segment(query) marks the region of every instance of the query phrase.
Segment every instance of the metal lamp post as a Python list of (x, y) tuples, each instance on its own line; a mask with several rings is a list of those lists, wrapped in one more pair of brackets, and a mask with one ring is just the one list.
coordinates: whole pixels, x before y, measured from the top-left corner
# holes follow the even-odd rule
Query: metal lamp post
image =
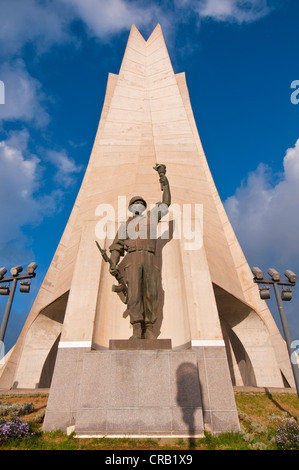
[[(265, 300), (270, 299), (270, 286), (273, 285), (279, 313), (290, 359), (292, 369), (296, 387), (298, 396), (299, 398), (299, 369), (297, 361), (292, 360), (292, 355), (294, 358), (294, 351), (292, 347), (292, 341), (283, 304), (283, 301), (290, 301), (292, 298), (292, 290), (295, 285), (298, 278), (292, 271), (288, 270), (284, 273), (288, 280), (281, 280), (280, 275), (274, 268), (270, 268), (268, 271), (270, 278), (264, 278), (264, 273), (257, 267), (253, 267), (252, 271), (254, 275), (254, 282), (260, 285), (260, 297)], [(282, 285), (282, 292), (280, 293), (279, 285)]]
[[(5, 334), (9, 318), (14, 297), (18, 281), (21, 281), (21, 286), (20, 291), (29, 293), (30, 289), (30, 283), (26, 282), (22, 282), (35, 277), (36, 275), (35, 271), (37, 267), (37, 263), (30, 263), (26, 269), (26, 273), (21, 274), (23, 270), (22, 266), (18, 266), (14, 267), (10, 270), (11, 276), (4, 276), (7, 272), (6, 268), (0, 268), (0, 295), (9, 295), (6, 306), (0, 330), (0, 359), (2, 355), (2, 348)], [(7, 285), (3, 287), (2, 284), (11, 282), (11, 285)], [(26, 284), (26, 289), (22, 288), (22, 284)]]

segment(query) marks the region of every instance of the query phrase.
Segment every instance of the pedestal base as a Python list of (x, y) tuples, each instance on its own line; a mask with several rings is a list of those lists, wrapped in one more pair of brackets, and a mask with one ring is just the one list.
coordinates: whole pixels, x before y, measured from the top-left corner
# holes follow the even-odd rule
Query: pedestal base
[(172, 344), (171, 339), (141, 339), (131, 338), (127, 340), (110, 340), (109, 345), (110, 350), (172, 350)]
[(76, 436), (137, 437), (201, 437), (205, 429), (214, 432), (239, 431), (239, 426), (237, 412), (224, 347), (198, 347), (181, 351), (165, 350), (115, 350), (95, 351), (71, 348), (59, 349), (50, 392), (43, 431), (64, 430), (73, 425)]

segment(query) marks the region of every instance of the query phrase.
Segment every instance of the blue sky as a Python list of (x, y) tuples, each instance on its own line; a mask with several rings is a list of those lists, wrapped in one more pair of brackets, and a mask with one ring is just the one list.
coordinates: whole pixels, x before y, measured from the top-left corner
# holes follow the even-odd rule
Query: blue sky
[[(222, 200), (250, 265), (258, 265), (266, 271), (270, 266), (282, 271), (288, 268), (299, 273), (299, 141), (299, 105), (291, 103), (292, 82), (299, 79), (299, 45), (298, 36), (299, 4), (297, 0), (177, 0), (172, 1), (108, 0), (0, 0), (0, 79), (5, 83), (5, 104), (0, 104), (0, 186), (1, 208), (0, 235), (0, 265), (9, 267), (35, 260), (38, 264), (38, 273), (29, 295), (17, 293), (5, 341), (7, 350), (15, 343), (54, 254), (78, 192), (91, 151), (104, 99), (108, 73), (118, 73), (132, 23), (136, 25), (146, 39), (157, 24), (161, 24), (175, 73), (185, 72), (194, 114), (210, 168)], [(293, 339), (299, 339), (299, 289), (295, 288), (293, 302), (285, 304)], [(272, 299), (269, 304), (279, 327), (280, 323), (275, 303)], [(3, 296), (0, 300), (0, 320), (7, 300)]]

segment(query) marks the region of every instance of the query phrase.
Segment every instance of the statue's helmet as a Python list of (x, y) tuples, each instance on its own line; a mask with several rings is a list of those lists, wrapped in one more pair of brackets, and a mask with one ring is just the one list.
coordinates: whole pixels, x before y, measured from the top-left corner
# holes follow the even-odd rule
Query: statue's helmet
[(143, 198), (144, 197), (137, 196), (133, 196), (135, 197), (132, 197), (129, 203), (129, 209), (134, 203), (138, 202), (142, 202), (142, 203), (145, 207), (145, 208), (147, 207), (147, 203), (146, 202)]

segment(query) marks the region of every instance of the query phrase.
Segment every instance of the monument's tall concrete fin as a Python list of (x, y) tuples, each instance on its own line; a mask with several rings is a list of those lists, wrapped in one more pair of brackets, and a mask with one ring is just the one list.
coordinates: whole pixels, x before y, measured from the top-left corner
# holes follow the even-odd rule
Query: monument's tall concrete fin
[(211, 347), (214, 352), (225, 348), (232, 384), (281, 387), (287, 384), (294, 385), (285, 344), (265, 302), (261, 300), (249, 267), (223, 207), (207, 163), (193, 115), (184, 73), (174, 74), (160, 25), (158, 25), (146, 42), (135, 26), (132, 27), (119, 74), (109, 74), (105, 100), (90, 160), (76, 201), (56, 252), (21, 334), (2, 371), (0, 388), (28, 388), (49, 386), (51, 382), (57, 351), (109, 350), (109, 339), (126, 339), (132, 334), (129, 319), (123, 317), (125, 306), (111, 289), (113, 280), (95, 244), (96, 238), (105, 248), (109, 247), (111, 236), (102, 236), (103, 220), (113, 229), (113, 215), (124, 221), (127, 216), (126, 205), (131, 197), (137, 194), (143, 196), (149, 205), (161, 200), (161, 192), (153, 166), (158, 162), (166, 165), (172, 192), (171, 216), (161, 220), (161, 234), (168, 230), (171, 236), (166, 238), (162, 235), (158, 241), (157, 268), (161, 270), (158, 320), (155, 326), (158, 338), (171, 338), (174, 351)]

